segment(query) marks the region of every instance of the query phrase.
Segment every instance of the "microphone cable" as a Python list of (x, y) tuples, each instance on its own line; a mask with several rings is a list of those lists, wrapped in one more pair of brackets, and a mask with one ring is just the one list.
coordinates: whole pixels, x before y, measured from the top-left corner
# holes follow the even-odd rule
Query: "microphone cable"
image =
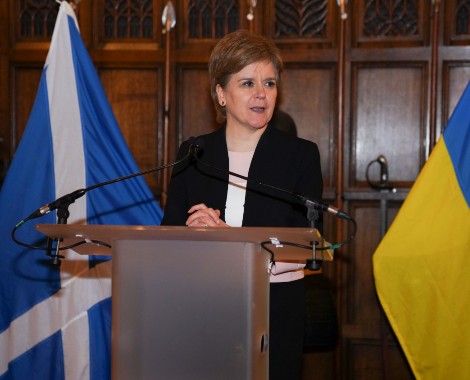
[(270, 240), (262, 242), (261, 245), (264, 249), (270, 253), (272, 260), (274, 256), (273, 251), (266, 246), (271, 245), (282, 245), (291, 246), (303, 249), (313, 250), (315, 243), (315, 251), (326, 251), (331, 250), (333, 251), (347, 244), (354, 239), (357, 231), (357, 223), (352, 217), (349, 221), (353, 224), (353, 230), (346, 239), (341, 242), (333, 244), (325, 245), (321, 247), (317, 247), (318, 242), (314, 241), (311, 245), (307, 245), (285, 241), (281, 241), (274, 243)]

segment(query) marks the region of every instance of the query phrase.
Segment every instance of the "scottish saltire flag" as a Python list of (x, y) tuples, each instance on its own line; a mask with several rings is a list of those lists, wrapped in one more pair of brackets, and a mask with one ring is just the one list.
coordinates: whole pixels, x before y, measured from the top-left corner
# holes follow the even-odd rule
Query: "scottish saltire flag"
[(374, 272), (377, 292), (383, 307), (404, 351), (408, 361), (417, 379), (470, 379), (470, 331), (468, 327), (470, 312), (470, 87), (469, 83), (429, 159), (423, 168), (393, 223), (373, 256)]
[[(0, 194), (0, 379), (47, 380), (110, 379), (111, 269), (109, 257), (85, 256), (68, 250), (60, 267), (51, 265), (44, 251), (27, 249), (13, 242), (10, 235), (13, 227), (40, 207), (75, 190), (138, 171), (137, 166), (122, 136), (93, 65), (81, 39), (73, 10), (66, 1), (62, 1), (48, 55), (31, 115)], [(70, 206), (68, 223), (109, 224), (159, 224), (162, 212), (141, 176), (130, 180), (95, 189), (89, 192)], [(56, 223), (55, 211), (23, 224), (15, 236), (22, 242), (44, 246), (44, 237), (35, 231), (35, 223)]]

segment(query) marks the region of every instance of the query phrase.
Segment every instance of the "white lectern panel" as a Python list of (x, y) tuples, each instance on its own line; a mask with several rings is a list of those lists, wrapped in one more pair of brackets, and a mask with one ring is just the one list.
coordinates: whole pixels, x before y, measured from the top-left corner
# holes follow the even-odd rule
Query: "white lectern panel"
[(170, 379), (213, 380), (268, 379), (268, 337), (269, 281), (267, 272), (269, 257), (265, 252), (260, 252), (259, 244), (239, 242), (169, 241), (121, 240), (114, 243), (113, 270), (113, 282), (112, 369), (113, 379)]

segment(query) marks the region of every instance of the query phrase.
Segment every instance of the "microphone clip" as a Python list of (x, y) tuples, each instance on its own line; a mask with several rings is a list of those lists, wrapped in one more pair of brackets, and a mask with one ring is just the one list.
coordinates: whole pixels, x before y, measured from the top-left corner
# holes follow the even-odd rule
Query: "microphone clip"
[(346, 212), (331, 205), (326, 204), (322, 202), (312, 200), (302, 195), (303, 194), (294, 193), (295, 198), (301, 201), (308, 209), (309, 219), (311, 222), (310, 215), (314, 216), (314, 211), (318, 211), (327, 212), (332, 214), (337, 217), (348, 220), (353, 219)]

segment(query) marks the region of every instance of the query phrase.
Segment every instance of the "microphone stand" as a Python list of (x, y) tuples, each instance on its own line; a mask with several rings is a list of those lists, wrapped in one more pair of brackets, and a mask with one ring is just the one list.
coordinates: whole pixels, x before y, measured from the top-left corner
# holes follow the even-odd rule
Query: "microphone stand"
[[(310, 270), (315, 271), (320, 270), (324, 259), (317, 258), (317, 253), (315, 241), (312, 241), (312, 259), (307, 260), (306, 264), (306, 268)], [(314, 229), (319, 216), (318, 211), (311, 202), (306, 204), (308, 209), (307, 213), (307, 217), (311, 228)]]
[[(49, 249), (47, 253), (50, 258), (50, 264), (54, 266), (61, 266), (61, 260), (65, 257), (62, 255), (60, 255), (60, 246), (63, 239), (61, 238), (56, 238), (56, 245), (54, 253), (52, 253), (52, 240), (49, 236), (47, 240)], [(68, 209), (71, 204), (76, 200), (74, 198), (69, 200), (61, 203), (57, 210), (57, 224), (67, 224), (67, 220), (70, 215), (69, 209)]]

